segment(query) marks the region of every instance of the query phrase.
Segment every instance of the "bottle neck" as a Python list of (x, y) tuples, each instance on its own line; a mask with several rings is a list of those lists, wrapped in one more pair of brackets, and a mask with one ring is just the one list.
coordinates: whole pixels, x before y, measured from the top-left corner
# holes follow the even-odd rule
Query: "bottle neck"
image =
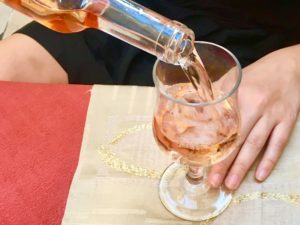
[(194, 32), (184, 25), (176, 21), (173, 21), (165, 17), (130, 0), (91, 0), (93, 1), (87, 8), (87, 10), (92, 9), (93, 13), (95, 12), (94, 4), (99, 6), (105, 2), (107, 3), (104, 9), (98, 13), (99, 23), (99, 29), (116, 37), (138, 48), (158, 57), (159, 59), (168, 63), (178, 64), (181, 58), (185, 57), (193, 50)]

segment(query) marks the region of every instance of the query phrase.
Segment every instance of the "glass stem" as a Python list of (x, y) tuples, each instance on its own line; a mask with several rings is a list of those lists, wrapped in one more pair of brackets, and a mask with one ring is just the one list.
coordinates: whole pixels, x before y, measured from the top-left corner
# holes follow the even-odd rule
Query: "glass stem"
[(203, 181), (205, 173), (205, 168), (200, 166), (194, 166), (190, 165), (188, 169), (188, 171), (186, 177), (188, 181), (192, 184), (196, 184), (194, 185), (201, 183)]

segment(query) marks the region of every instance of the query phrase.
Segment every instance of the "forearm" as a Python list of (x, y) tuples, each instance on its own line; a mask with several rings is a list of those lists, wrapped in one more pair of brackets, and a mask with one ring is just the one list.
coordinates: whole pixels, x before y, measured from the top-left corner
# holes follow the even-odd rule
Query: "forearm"
[[(298, 79), (296, 79), (296, 84), (298, 88), (299, 91), (298, 100), (300, 100), (300, 44), (292, 46), (291, 46), (284, 49), (283, 50), (286, 55), (287, 53), (287, 57), (290, 61), (291, 62), (287, 62), (288, 66), (291, 64), (291, 68), (295, 75)], [(299, 114), (300, 109), (299, 107), (298, 112)]]

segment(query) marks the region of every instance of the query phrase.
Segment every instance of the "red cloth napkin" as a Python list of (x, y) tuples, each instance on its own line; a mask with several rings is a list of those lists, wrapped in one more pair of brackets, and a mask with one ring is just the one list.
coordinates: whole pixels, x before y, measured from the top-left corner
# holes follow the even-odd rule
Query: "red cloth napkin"
[(67, 85), (25, 84), (18, 83), (0, 82), (0, 225), (54, 225), (61, 224), (70, 186), (78, 161), (86, 115), (90, 97), (91, 86)]

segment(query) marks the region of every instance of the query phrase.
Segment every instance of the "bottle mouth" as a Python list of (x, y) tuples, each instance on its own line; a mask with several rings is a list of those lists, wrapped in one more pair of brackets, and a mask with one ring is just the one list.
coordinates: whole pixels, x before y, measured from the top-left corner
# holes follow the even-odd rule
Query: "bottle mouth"
[(193, 44), (195, 37), (193, 31), (183, 24), (177, 21), (171, 21), (165, 25), (160, 33), (156, 42), (156, 50), (159, 60), (163, 61), (167, 63), (175, 64), (179, 65), (179, 60), (189, 55), (193, 48)]
[(156, 69), (159, 63), (164, 60), (157, 59), (153, 67), (152, 74), (154, 83), (156, 88), (158, 88), (159, 92), (165, 96), (165, 97), (173, 102), (183, 105), (193, 107), (202, 107), (217, 104), (222, 102), (226, 99), (234, 94), (237, 90), (241, 82), (242, 76), (242, 69), (240, 64), (237, 58), (230, 51), (223, 47), (219, 45), (210, 42), (198, 41), (193, 42), (196, 44), (203, 44), (213, 46), (223, 50), (225, 52), (232, 58), (235, 63), (236, 68), (237, 72), (237, 78), (234, 84), (231, 89), (216, 99), (208, 101), (202, 102), (189, 102), (179, 99), (175, 98), (166, 92), (165, 88), (163, 88), (163, 85), (159, 83), (161, 82), (156, 73)]
[(188, 57), (192, 52), (194, 48), (193, 45), (194, 40), (188, 36), (181, 41), (179, 45), (178, 52), (179, 58), (177, 60), (176, 65), (181, 64), (181, 65), (185, 64), (185, 63), (188, 58)]

